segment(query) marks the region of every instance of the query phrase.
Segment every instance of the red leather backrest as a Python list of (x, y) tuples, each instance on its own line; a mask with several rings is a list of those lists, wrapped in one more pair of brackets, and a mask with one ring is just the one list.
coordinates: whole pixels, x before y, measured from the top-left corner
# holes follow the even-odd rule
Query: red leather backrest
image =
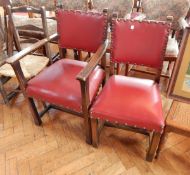
[(90, 52), (96, 52), (99, 46), (104, 42), (106, 38), (107, 26), (107, 19), (106, 15), (101, 14), (97, 13), (93, 13), (89, 12), (89, 13), (78, 11), (74, 11), (58, 10), (57, 13), (57, 28), (59, 36), (59, 47), (62, 48), (68, 48), (82, 50)]
[(141, 21), (121, 20), (113, 20), (112, 36), (111, 53), (111, 59), (113, 62), (124, 63), (128, 63), (140, 65), (149, 66), (155, 68), (161, 68), (166, 47), (168, 38), (170, 25), (163, 22), (156, 23), (156, 22)]

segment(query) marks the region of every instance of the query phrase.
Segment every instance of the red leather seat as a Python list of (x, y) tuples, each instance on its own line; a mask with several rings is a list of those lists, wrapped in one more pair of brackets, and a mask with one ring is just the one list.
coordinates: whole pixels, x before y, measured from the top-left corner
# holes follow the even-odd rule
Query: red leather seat
[[(61, 105), (68, 109), (76, 111), (81, 113), (82, 111), (82, 99), (81, 94), (80, 83), (76, 78), (77, 74), (88, 64), (85, 62), (68, 59), (63, 59), (59, 61), (50, 66), (40, 73), (40, 74), (29, 81), (27, 87), (26, 91), (27, 95), (53, 104)], [(103, 79), (105, 74), (103, 70), (98, 67), (91, 73), (91, 74), (89, 78), (89, 94), (90, 100), (91, 102), (94, 98), (101, 83)]]
[(140, 128), (145, 128), (148, 130), (154, 130), (159, 132), (163, 129), (164, 121), (162, 111), (162, 107), (160, 94), (158, 86), (155, 82), (151, 80), (128, 77), (119, 75), (115, 75), (110, 78), (104, 87), (91, 109), (91, 118), (97, 118), (110, 121), (116, 123), (123, 124)]

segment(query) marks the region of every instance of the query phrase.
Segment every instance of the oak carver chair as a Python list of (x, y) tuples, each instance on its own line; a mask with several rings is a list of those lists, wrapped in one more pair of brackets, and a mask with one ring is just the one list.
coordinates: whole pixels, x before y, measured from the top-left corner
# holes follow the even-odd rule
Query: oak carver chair
[[(8, 61), (13, 67), (20, 83), (20, 85), (30, 107), (33, 118), (36, 125), (41, 125), (42, 121), (41, 118), (45, 112), (52, 108), (61, 110), (84, 117), (85, 134), (87, 143), (91, 143), (91, 132), (90, 121), (88, 117), (88, 109), (95, 97), (101, 85), (104, 81), (105, 74), (103, 69), (98, 66), (92, 71), (90, 71), (89, 67), (92, 63), (87, 64), (86, 62), (66, 58), (63, 52), (63, 48), (67, 48), (81, 50), (94, 53), (90, 60), (96, 63), (96, 59), (103, 57), (107, 46), (106, 38), (107, 24), (107, 14), (93, 13), (82, 12), (78, 11), (58, 10), (57, 13), (58, 33), (58, 37), (61, 59), (48, 67), (36, 76), (28, 81), (25, 79), (21, 70), (19, 61), (22, 57), (23, 53), (27, 54), (31, 51), (24, 50), (18, 55), (12, 58)], [(47, 104), (43, 111), (39, 112), (35, 106), (34, 99), (40, 100)], [(41, 40), (32, 47), (36, 49), (42, 46)], [(77, 80), (77, 75), (83, 68), (85, 73)]]
[[(118, 19), (112, 19), (112, 32), (111, 55), (111, 64), (110, 75), (112, 75), (107, 81), (102, 90), (97, 97), (90, 110), (90, 114), (92, 131), (92, 143), (94, 147), (98, 146), (100, 131), (103, 126), (102, 124), (123, 129), (127, 129), (133, 131), (144, 134), (150, 137), (150, 145), (147, 153), (146, 160), (152, 161), (154, 157), (164, 126), (164, 120), (162, 112), (162, 105), (160, 92), (158, 84), (160, 77), (161, 70), (169, 32), (169, 24), (162, 22), (138, 21)], [(154, 68), (157, 70), (157, 75), (155, 81), (151, 80), (129, 77), (121, 75), (113, 75), (118, 72), (119, 68), (122, 63), (126, 65), (125, 73), (128, 74), (128, 64), (133, 64), (142, 65)], [(117, 71), (113, 68), (117, 65)]]

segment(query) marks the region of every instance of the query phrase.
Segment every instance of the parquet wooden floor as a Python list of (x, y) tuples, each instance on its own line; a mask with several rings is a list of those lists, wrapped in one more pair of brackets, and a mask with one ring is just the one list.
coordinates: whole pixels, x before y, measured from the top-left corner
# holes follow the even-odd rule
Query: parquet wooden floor
[[(0, 175), (64, 175), (68, 174), (75, 175), (149, 175), (190, 175), (190, 139), (174, 134), (170, 134), (165, 147), (159, 159), (151, 163), (145, 161), (146, 144), (147, 140), (145, 136), (117, 129), (109, 128), (104, 129), (101, 136), (100, 146), (97, 150), (91, 146), (86, 144), (83, 131), (83, 124), (82, 119), (70, 114), (54, 110), (51, 111), (43, 117), (43, 125), (40, 127), (35, 126), (32, 120), (30, 112), (21, 94), (12, 103), (12, 105), (8, 106), (0, 104)], [(164, 109), (168, 107), (168, 102), (164, 101)]]

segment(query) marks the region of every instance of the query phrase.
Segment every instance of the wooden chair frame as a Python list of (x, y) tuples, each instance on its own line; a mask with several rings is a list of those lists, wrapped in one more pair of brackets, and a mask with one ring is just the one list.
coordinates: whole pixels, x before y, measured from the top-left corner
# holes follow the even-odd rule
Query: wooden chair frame
[[(156, 132), (141, 128), (137, 128), (136, 126), (132, 126), (124, 125), (116, 123), (112, 123), (108, 121), (96, 120), (98, 119), (91, 118), (92, 140), (92, 145), (95, 147), (97, 147), (99, 143), (99, 138), (101, 130), (102, 129), (104, 125), (110, 127), (121, 128), (119, 129), (129, 130), (134, 132), (143, 134), (149, 136), (149, 148), (146, 156), (146, 160), (148, 161), (152, 161), (155, 155), (161, 137), (161, 133)], [(87, 72), (91, 72), (101, 60), (102, 64), (102, 65), (104, 68), (106, 64), (104, 59), (103, 61), (100, 56), (95, 62), (95, 60), (91, 60), (86, 68), (78, 75), (78, 79), (81, 80), (85, 79), (84, 77), (90, 73)], [(120, 66), (122, 66), (118, 63), (111, 62), (110, 69), (110, 76), (116, 74), (118, 74), (120, 71)], [(155, 81), (157, 84), (158, 82), (159, 84), (162, 67), (159, 68), (161, 69), (158, 69)], [(128, 74), (128, 69), (129, 67), (128, 62), (125, 66), (125, 76), (129, 75)], [(117, 19), (117, 15), (115, 13), (113, 16), (113, 20), (115, 20)], [(165, 52), (166, 51), (163, 51), (163, 55)], [(90, 119), (90, 115), (88, 112), (89, 117)]]

